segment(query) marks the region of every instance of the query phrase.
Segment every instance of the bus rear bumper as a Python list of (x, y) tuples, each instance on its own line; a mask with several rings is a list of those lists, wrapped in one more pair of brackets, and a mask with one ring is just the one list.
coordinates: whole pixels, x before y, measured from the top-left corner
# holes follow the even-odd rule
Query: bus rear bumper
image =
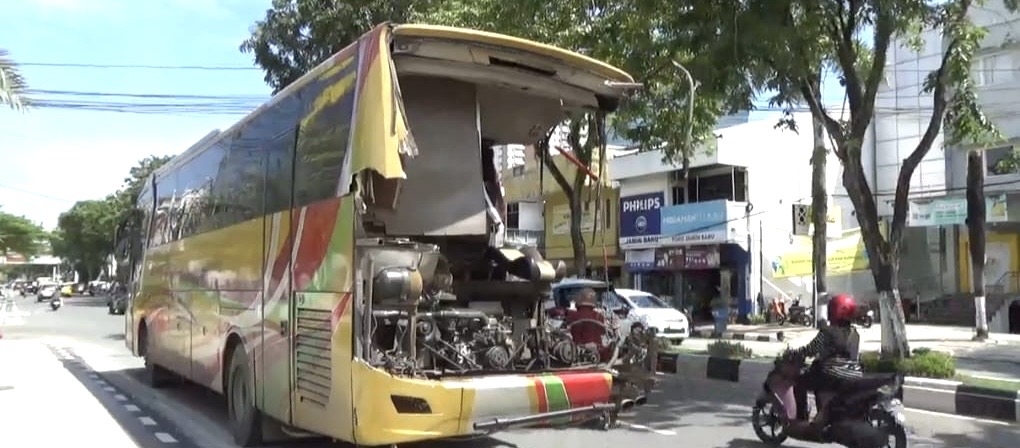
[(487, 421), (475, 422), (473, 426), (476, 431), (485, 432), (504, 430), (514, 427), (532, 426), (553, 419), (568, 418), (572, 420), (582, 420), (588, 417), (602, 417), (606, 419), (611, 419), (611, 415), (619, 411), (621, 406), (613, 403), (598, 403), (589, 406), (515, 417), (501, 418), (494, 418)]

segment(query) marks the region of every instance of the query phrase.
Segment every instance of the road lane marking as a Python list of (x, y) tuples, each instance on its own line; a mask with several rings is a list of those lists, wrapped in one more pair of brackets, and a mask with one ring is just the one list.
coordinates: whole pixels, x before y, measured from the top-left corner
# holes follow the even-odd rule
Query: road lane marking
[(669, 436), (673, 436), (677, 435), (676, 431), (655, 429), (644, 425), (624, 422), (620, 422), (620, 425), (628, 428), (643, 431), (654, 433), (660, 435)]
[(125, 395), (121, 394), (116, 394), (115, 397), (118, 401), (128, 401), (128, 399)]
[(164, 432), (155, 432), (154, 435), (159, 441), (168, 444), (174, 444), (178, 442), (176, 438), (169, 434)]
[(124, 405), (125, 409), (130, 412), (140, 412), (140, 408), (136, 405), (132, 404), (128, 404)]
[(158, 425), (156, 421), (150, 417), (146, 416), (142, 416), (138, 418), (141, 423), (146, 426), (153, 426)]

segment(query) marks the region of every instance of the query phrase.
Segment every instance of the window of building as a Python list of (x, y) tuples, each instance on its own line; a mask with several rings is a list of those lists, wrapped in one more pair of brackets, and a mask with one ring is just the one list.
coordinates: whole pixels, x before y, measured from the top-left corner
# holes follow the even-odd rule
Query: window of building
[(997, 175), (1020, 174), (1020, 154), (1018, 154), (1017, 149), (1012, 146), (1004, 146), (986, 150), (984, 153), (985, 166), (987, 175)]
[(518, 203), (514, 202), (507, 205), (507, 220), (506, 227), (509, 229), (520, 229), (520, 208)]
[(517, 165), (519, 166), (514, 166), (512, 169), (512, 176), (514, 177), (518, 177), (524, 175), (525, 170), (525, 166), (523, 165)]
[(687, 201), (687, 187), (679, 185), (674, 185), (671, 190), (671, 205), (676, 205), (685, 204)]
[(980, 86), (1006, 83), (1017, 79), (1016, 72), (1019, 67), (1017, 63), (1020, 63), (1020, 58), (1015, 57), (1012, 53), (996, 53), (979, 57), (972, 67), (975, 83)]
[(602, 211), (604, 219), (604, 223), (603, 224), (605, 229), (608, 229), (612, 227), (612, 200), (607, 199), (605, 202), (605, 205)]

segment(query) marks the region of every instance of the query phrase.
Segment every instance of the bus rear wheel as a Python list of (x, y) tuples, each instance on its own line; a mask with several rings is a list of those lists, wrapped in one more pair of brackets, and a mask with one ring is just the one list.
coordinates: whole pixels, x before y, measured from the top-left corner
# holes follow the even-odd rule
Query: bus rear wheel
[(227, 394), (228, 416), (230, 430), (235, 442), (242, 447), (250, 447), (262, 444), (261, 421), (261, 414), (255, 406), (254, 385), (254, 377), (250, 360), (243, 345), (239, 344), (232, 350), (228, 372)]

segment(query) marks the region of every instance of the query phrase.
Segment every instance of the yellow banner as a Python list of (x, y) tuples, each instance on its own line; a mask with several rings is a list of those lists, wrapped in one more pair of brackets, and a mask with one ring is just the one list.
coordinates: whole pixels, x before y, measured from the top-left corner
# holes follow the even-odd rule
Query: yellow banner
[[(568, 205), (557, 205), (552, 207), (551, 226), (553, 235), (568, 235), (570, 230), (570, 221), (571, 213)], [(589, 203), (587, 210), (583, 211), (581, 218), (581, 231), (589, 234), (594, 230), (595, 204)], [(604, 229), (604, 225), (599, 225), (600, 229)], [(581, 208), (584, 209), (583, 203)]]
[[(855, 230), (841, 238), (827, 241), (827, 275), (844, 275), (857, 271), (868, 270), (868, 258), (864, 244), (859, 231)], [(812, 246), (810, 237), (798, 236), (794, 238), (792, 246), (783, 254), (773, 259), (771, 263), (774, 278), (801, 277), (812, 276)]]

